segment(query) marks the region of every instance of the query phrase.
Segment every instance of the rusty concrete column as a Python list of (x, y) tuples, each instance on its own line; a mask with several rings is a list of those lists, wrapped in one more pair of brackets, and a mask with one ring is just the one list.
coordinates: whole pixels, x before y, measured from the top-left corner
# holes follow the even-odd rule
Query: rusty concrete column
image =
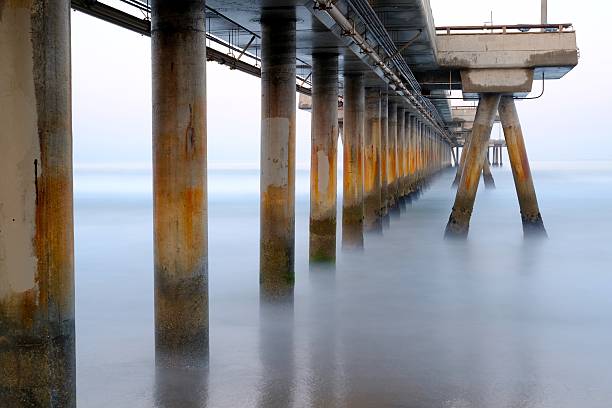
[(413, 145), (415, 129), (415, 116), (412, 114), (407, 114), (405, 122), (405, 127), (407, 127), (407, 137), (406, 141), (407, 145), (407, 159), (406, 163), (407, 167), (406, 171), (407, 173), (407, 184), (409, 193), (414, 191), (414, 176), (413, 161), (414, 147)]
[(260, 240), (260, 283), (262, 296), (269, 298), (281, 298), (292, 295), (294, 283), (294, 248), (295, 210), (295, 142), (296, 90), (295, 86), (296, 64), (296, 23), (293, 9), (266, 10), (261, 18), (262, 42), (261, 93), (262, 97), (261, 110)]
[(70, 2), (33, 0), (0, 3), (0, 152), (0, 407), (75, 407), (75, 354), (73, 216), (70, 37)]
[(398, 167), (398, 174), (397, 178), (398, 184), (398, 196), (401, 198), (405, 196), (405, 181), (406, 170), (404, 167), (404, 158), (406, 150), (405, 144), (406, 140), (405, 135), (405, 108), (398, 105), (397, 114), (397, 149), (398, 153), (397, 157)]
[(419, 188), (423, 178), (423, 162), (422, 158), (423, 148), (422, 125), (421, 121), (417, 119), (415, 124), (416, 138), (416, 183), (417, 189)]
[(312, 96), (310, 194), (310, 243), (309, 248), (310, 262), (335, 262), (336, 254), (336, 219), (337, 163), (338, 116), (338, 56), (334, 54), (314, 54), (312, 70)]
[(381, 202), (381, 165), (380, 160), (381, 138), (381, 127), (380, 118), (381, 114), (380, 95), (380, 90), (376, 88), (366, 88), (365, 113), (365, 125), (364, 154), (365, 158), (364, 185), (364, 226), (367, 231), (380, 231), (382, 227), (382, 222), (380, 218)]
[(409, 171), (411, 175), (411, 187), (413, 191), (417, 191), (418, 187), (417, 185), (418, 179), (418, 165), (417, 161), (418, 155), (418, 117), (412, 117), (412, 126), (410, 142), (409, 148), (410, 150), (410, 158)]
[(494, 180), (487, 157), (485, 155), (485, 158), (483, 162), (483, 176), (485, 187), (485, 188), (489, 189), (493, 189), (495, 188), (495, 184)]
[(535, 190), (529, 164), (522, 131), (513, 97), (502, 97), (499, 107), (499, 111), (509, 156), (520, 208), (524, 233), (526, 235), (546, 235), (544, 224), (540, 213)]
[(388, 144), (389, 144), (388, 137), (388, 95), (386, 91), (381, 93), (381, 113), (380, 117), (381, 127), (381, 147), (380, 151), (381, 161), (380, 159), (381, 167), (381, 197), (382, 195), (381, 215), (385, 217), (388, 213), (388, 209), (390, 201), (389, 194), (389, 170), (388, 153), (389, 149)]
[(388, 174), (389, 192), (390, 206), (394, 207), (397, 205), (398, 195), (398, 187), (397, 180), (398, 174), (397, 151), (397, 102), (389, 100), (388, 109), (388, 163), (389, 167)]
[(363, 152), (365, 126), (364, 122), (365, 108), (365, 92), (363, 74), (344, 74), (344, 119), (343, 160), (343, 202), (342, 225), (342, 248), (347, 249), (358, 249), (363, 248), (363, 221), (364, 213), (363, 190), (364, 165)]
[(466, 157), (469, 145), (470, 138), (471, 136), (471, 132), (467, 134), (466, 135), (464, 141), (464, 145), (461, 151), (459, 162), (456, 172), (454, 182), (453, 180), (452, 186), (455, 187), (459, 185), (460, 177), (461, 179), (461, 174), (463, 170), (463, 166), (465, 162), (465, 157)]
[(410, 112), (406, 109), (404, 116), (404, 153), (402, 159), (403, 159), (404, 179), (404, 195), (409, 195), (411, 192), (411, 185), (409, 166), (410, 139), (411, 131), (412, 133), (411, 120), (411, 116)]
[(453, 207), (446, 229), (445, 237), (452, 237), (463, 238), (467, 237), (471, 215), (473, 208), (482, 169), (493, 123), (500, 99), (500, 94), (482, 94), (480, 100), (473, 126), (470, 144), (465, 158), (464, 167)]
[(152, 58), (154, 225), (155, 311), (155, 328), (156, 362), (159, 366), (177, 367), (204, 364), (208, 353), (207, 208), (206, 167), (206, 50), (204, 2), (200, 0), (179, 1), (158, 0), (152, 2), (151, 54)]

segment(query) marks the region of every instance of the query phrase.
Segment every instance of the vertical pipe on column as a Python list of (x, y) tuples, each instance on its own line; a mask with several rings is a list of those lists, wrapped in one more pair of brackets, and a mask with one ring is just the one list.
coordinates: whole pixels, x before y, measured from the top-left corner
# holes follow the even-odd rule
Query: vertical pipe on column
[(389, 170), (388, 174), (389, 190), (389, 194), (392, 206), (396, 207), (398, 198), (398, 187), (397, 180), (398, 174), (397, 151), (397, 103), (393, 101), (389, 101), (388, 112), (388, 156)]
[(338, 128), (338, 56), (334, 54), (314, 54), (312, 70), (312, 95), (310, 193), (310, 243), (309, 248), (310, 262), (335, 262), (336, 252), (336, 206), (337, 184), (337, 150)]
[(467, 237), (471, 215), (483, 165), (493, 123), (500, 99), (500, 94), (482, 94), (480, 100), (473, 126), (471, 138), (465, 160), (461, 178), (454, 205), (445, 232), (446, 237), (452, 237), (463, 238)]
[(0, 8), (0, 183), (0, 406), (75, 407), (75, 350), (72, 151), (70, 49), (70, 1), (33, 1), (3, 2)]
[(156, 361), (159, 366), (191, 366), (205, 363), (208, 352), (207, 218), (206, 171), (206, 50), (204, 1), (200, 0), (179, 1), (157, 0), (152, 2), (152, 29), (151, 33), (153, 112), (154, 252), (155, 286), (155, 327)]
[(502, 97), (499, 107), (499, 111), (509, 156), (520, 208), (523, 226), (524, 234), (542, 235), (546, 235), (546, 233), (539, 207), (528, 160), (527, 154), (520, 122), (513, 97)]
[(389, 150), (388, 125), (388, 95), (386, 91), (381, 94), (381, 114), (380, 118), (381, 126), (381, 147), (380, 151), (381, 161), (380, 159), (381, 167), (381, 189), (382, 203), (381, 214), (385, 217), (388, 213), (388, 209), (391, 201), (389, 195), (389, 163), (388, 154)]
[(262, 42), (261, 92), (262, 96), (261, 130), (260, 231), (260, 276), (261, 294), (266, 298), (282, 298), (292, 295), (294, 283), (295, 178), (295, 141), (296, 91), (295, 86), (296, 64), (296, 26), (294, 10), (266, 10), (261, 18)]
[(405, 170), (404, 166), (405, 144), (405, 108), (401, 106), (398, 106), (397, 113), (397, 141), (398, 145), (397, 149), (398, 153), (397, 159), (398, 165), (398, 195), (401, 199), (405, 194)]
[(364, 213), (363, 192), (363, 158), (365, 99), (364, 79), (362, 74), (344, 74), (344, 94), (343, 155), (343, 202), (342, 225), (342, 248), (347, 249), (358, 249), (363, 248), (363, 217)]
[(364, 190), (365, 222), (364, 220), (365, 229), (369, 231), (380, 231), (382, 227), (382, 222), (380, 218), (381, 202), (381, 165), (380, 160), (381, 138), (381, 127), (380, 118), (381, 114), (380, 91), (375, 88), (366, 88), (366, 94), (365, 137), (364, 141), (365, 157)]

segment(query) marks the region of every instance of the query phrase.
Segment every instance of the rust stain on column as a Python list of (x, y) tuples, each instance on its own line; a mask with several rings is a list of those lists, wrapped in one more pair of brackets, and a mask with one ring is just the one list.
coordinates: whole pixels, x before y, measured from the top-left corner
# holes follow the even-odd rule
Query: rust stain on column
[(32, 1), (4, 2), (0, 7), (0, 90), (0, 262), (0, 407), (75, 407), (75, 356), (73, 222), (70, 44), (70, 5), (68, 1)]
[[(502, 97), (499, 107), (499, 111), (514, 179), (521, 213), (524, 235), (546, 235), (546, 233), (539, 207), (530, 169), (525, 145), (523, 135), (514, 100), (512, 97)], [(500, 148), (500, 158), (501, 156), (501, 146)]]
[(207, 209), (206, 178), (206, 50), (204, 5), (202, 0), (177, 1), (157, 0), (152, 3), (152, 31), (151, 36), (153, 112), (154, 242), (155, 285), (155, 327), (156, 365), (163, 366), (181, 367), (205, 364), (208, 352)]
[(397, 176), (398, 172), (397, 153), (397, 103), (390, 100), (388, 104), (388, 169), (388, 190), (390, 203), (389, 204), (390, 207), (394, 207), (397, 205), (398, 195), (398, 191)]
[(361, 74), (344, 74), (344, 113), (343, 132), (344, 136), (343, 143), (343, 202), (342, 225), (342, 246), (346, 249), (358, 249), (363, 248), (363, 220), (364, 214), (363, 191), (363, 148), (365, 127), (364, 123), (365, 107), (365, 93), (363, 77)]
[(381, 215), (386, 216), (388, 213), (388, 209), (390, 201), (389, 192), (389, 165), (388, 154), (389, 150), (388, 131), (388, 94), (384, 91), (381, 95), (381, 145), (380, 149), (381, 181)]
[(338, 107), (338, 56), (334, 54), (314, 54), (313, 59), (312, 84), (311, 148), (310, 191), (310, 222), (309, 253), (311, 262), (335, 262), (336, 254), (336, 209), (337, 169)]
[(364, 224), (367, 231), (380, 231), (382, 227), (381, 214), (381, 163), (380, 159), (381, 151), (381, 123), (380, 119), (381, 115), (380, 90), (373, 88), (367, 88), (366, 91), (365, 139), (364, 143), (365, 153), (364, 192), (365, 221)]
[(416, 128), (417, 118), (411, 115), (410, 122), (410, 129), (408, 145), (409, 145), (408, 159), (408, 171), (410, 178), (410, 187), (411, 191), (416, 191), (416, 137)]
[(405, 144), (406, 140), (405, 135), (405, 108), (401, 106), (398, 106), (397, 113), (397, 147), (398, 155), (397, 159), (398, 163), (398, 193), (399, 197), (404, 197), (406, 192), (406, 177), (405, 161), (404, 159), (406, 151), (406, 147)]
[(296, 91), (295, 86), (296, 64), (296, 23), (293, 9), (265, 10), (261, 20), (262, 34), (262, 65), (261, 90), (262, 94), (261, 155), (261, 171), (260, 192), (261, 196), (260, 219), (260, 280), (262, 296), (269, 298), (280, 298), (292, 295), (294, 283), (295, 177), (295, 139)]
[(463, 169), (463, 166), (465, 162), (465, 158), (468, 150), (470, 138), (471, 133), (470, 133), (466, 135), (463, 148), (462, 149), (456, 173), (455, 178), (452, 185), (456, 187), (460, 184), (459, 183)]
[(404, 194), (408, 196), (411, 192), (411, 180), (409, 164), (410, 146), (410, 142), (412, 129), (411, 122), (411, 113), (407, 110), (405, 111), (404, 130), (404, 152), (402, 158), (403, 162), (404, 176)]
[(488, 159), (485, 154), (485, 158), (483, 162), (483, 176), (485, 187), (489, 189), (493, 189), (497, 186), (495, 186), (495, 182), (492, 174), (491, 171)]
[(493, 123), (500, 99), (500, 94), (482, 94), (480, 100), (473, 126), (471, 139), (464, 163), (464, 167), (456, 196), (455, 202), (446, 228), (446, 237), (452, 237), (463, 238), (467, 237), (471, 215), (473, 208), (482, 169)]

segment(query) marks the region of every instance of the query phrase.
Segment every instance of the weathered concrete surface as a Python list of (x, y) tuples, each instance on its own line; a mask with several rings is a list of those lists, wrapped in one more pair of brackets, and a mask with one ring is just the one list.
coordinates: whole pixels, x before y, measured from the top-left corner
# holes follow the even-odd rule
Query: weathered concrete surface
[(33, 0), (0, 2), (0, 298), (0, 407), (75, 407), (75, 356), (72, 153), (70, 47), (70, 5), (68, 1), (49, 2)]
[(344, 111), (343, 134), (343, 202), (342, 225), (342, 248), (347, 249), (358, 249), (363, 248), (363, 223), (364, 213), (363, 190), (364, 165), (363, 150), (365, 126), (364, 122), (365, 108), (365, 92), (363, 74), (344, 74)]
[(485, 188), (490, 189), (495, 189), (495, 182), (492, 174), (491, 171), (488, 158), (485, 155), (485, 158), (483, 162), (483, 181), (484, 179)]
[(296, 41), (295, 18), (289, 10), (283, 9), (276, 11), (272, 9), (263, 14), (261, 19), (262, 33), (262, 70), (261, 167), (260, 192), (261, 196), (260, 253), (260, 280), (262, 295), (269, 297), (282, 297), (292, 294), (294, 281), (295, 180), (295, 124), (296, 106), (295, 99), (296, 51)]
[(206, 363), (208, 352), (208, 284), (207, 261), (206, 108), (206, 46), (204, 9), (202, 0), (189, 0), (178, 2), (167, 0), (157, 0), (152, 3), (152, 31), (151, 35), (153, 114), (154, 226), (155, 302), (155, 328), (156, 362), (159, 366), (192, 366)]
[(410, 194), (411, 190), (411, 183), (409, 167), (410, 140), (410, 135), (412, 131), (410, 117), (410, 112), (407, 110), (405, 110), (404, 115), (404, 130), (403, 145), (402, 166), (404, 173), (403, 193), (406, 195)]
[(365, 161), (364, 174), (364, 205), (365, 213), (364, 226), (367, 231), (382, 231), (381, 209), (382, 205), (381, 186), (381, 113), (380, 90), (376, 88), (366, 88), (366, 102), (364, 152)]
[(404, 197), (406, 193), (406, 175), (405, 162), (404, 158), (406, 153), (406, 140), (405, 117), (406, 108), (398, 104), (397, 115), (397, 149), (398, 155), (397, 159), (398, 165), (398, 176), (397, 180), (398, 188), (398, 197)]
[(383, 217), (387, 215), (389, 204), (391, 200), (389, 194), (389, 162), (388, 158), (389, 152), (388, 129), (388, 109), (389, 101), (387, 92), (381, 92), (381, 114), (380, 118), (381, 126), (381, 147), (380, 151), (381, 161), (381, 214)]
[(395, 206), (399, 197), (398, 184), (398, 166), (397, 157), (398, 153), (397, 148), (397, 104), (395, 101), (389, 100), (388, 111), (388, 165), (389, 163), (388, 180), (389, 185), (388, 189), (389, 193), (390, 206)]
[(531, 93), (534, 74), (534, 69), (467, 69), (461, 71), (462, 89), (464, 93)]
[(407, 124), (408, 129), (407, 134), (407, 180), (408, 188), (409, 192), (413, 192), (415, 188), (415, 170), (414, 155), (415, 145), (416, 121), (416, 117), (409, 113), (406, 117), (405, 127)]
[(460, 181), (454, 204), (446, 229), (445, 236), (447, 237), (466, 238), (469, 230), (469, 224), (472, 212), (488, 144), (493, 123), (500, 99), (500, 94), (482, 94), (480, 100), (475, 120), (470, 143), (466, 154)]
[(508, 33), (444, 34), (436, 36), (438, 63), (442, 69), (492, 69), (515, 68), (539, 68), (550, 67), (550, 70), (544, 70), (546, 79), (559, 79), (578, 64), (578, 55), (575, 32), (538, 32), (536, 33)]
[(335, 262), (336, 253), (337, 151), (338, 127), (338, 56), (334, 54), (315, 54), (313, 58), (312, 91), (310, 191), (310, 216), (309, 253), (311, 262)]
[(544, 224), (540, 213), (535, 190), (527, 156), (523, 135), (515, 105), (514, 99), (510, 97), (502, 97), (499, 107), (499, 110), (505, 137), (520, 208), (524, 233), (526, 235), (546, 235)]

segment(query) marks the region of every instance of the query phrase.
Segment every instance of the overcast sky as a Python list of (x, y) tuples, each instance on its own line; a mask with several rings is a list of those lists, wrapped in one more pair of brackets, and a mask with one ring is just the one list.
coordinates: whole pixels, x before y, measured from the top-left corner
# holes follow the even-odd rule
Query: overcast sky
[[(151, 167), (151, 113), (150, 42), (148, 38), (73, 11), (72, 16), (73, 123), (74, 135), (74, 155), (76, 166), (93, 166), (102, 165)], [(536, 100), (519, 102), (518, 107), (531, 160), (612, 160), (612, 134), (606, 120), (612, 115), (610, 103), (612, 92), (612, 55), (608, 31), (612, 16), (612, 4), (605, 0), (588, 0), (581, 2), (566, 0), (549, 0), (549, 23), (572, 22), (577, 30), (581, 59), (578, 67), (561, 80), (547, 82), (545, 96)], [(259, 79), (210, 62), (207, 66), (208, 102), (208, 158), (211, 167), (241, 166), (252, 167), (259, 163), (260, 90)], [(492, 10), (494, 24), (539, 23), (540, 0), (431, 0), (435, 21), (439, 25), (481, 24), (489, 19)], [(297, 110), (297, 166), (306, 168), (309, 162), (310, 114)], [(497, 137), (498, 132), (495, 128), (492, 136)]]

